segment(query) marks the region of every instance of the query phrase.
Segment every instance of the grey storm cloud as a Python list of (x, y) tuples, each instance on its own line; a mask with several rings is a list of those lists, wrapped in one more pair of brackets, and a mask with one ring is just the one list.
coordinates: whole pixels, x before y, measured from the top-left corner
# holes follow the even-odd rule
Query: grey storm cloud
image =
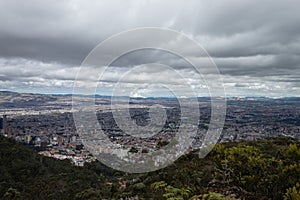
[[(300, 76), (300, 16), (299, 11), (300, 1), (294, 0), (276, 1), (266, 0), (260, 1), (256, 0), (200, 1), (140, 1), (136, 0), (126, 1), (117, 0), (111, 1), (49, 1), (28, 0), (24, 3), (16, 0), (6, 1), (0, 0), (0, 80), (2, 87), (9, 88), (15, 82), (21, 84), (27, 82), (49, 83), (73, 80), (76, 74), (77, 68), (92, 49), (102, 41), (114, 34), (133, 28), (152, 26), (157, 27), (170, 28), (186, 34), (200, 43), (210, 54), (225, 77), (224, 81), (233, 87), (242, 88), (251, 87), (255, 83), (271, 86), (272, 81), (287, 85), (278, 86), (278, 90), (287, 88), (291, 85), (299, 88)], [(185, 71), (188, 67), (186, 62), (174, 55), (157, 51), (144, 51), (122, 57), (114, 63), (116, 72), (123, 67), (139, 65), (149, 62), (159, 62), (171, 65), (179, 70)], [(118, 79), (113, 75), (119, 75), (123, 70), (109, 75), (106, 81)], [(193, 50), (183, 44), (179, 44), (194, 58)]]

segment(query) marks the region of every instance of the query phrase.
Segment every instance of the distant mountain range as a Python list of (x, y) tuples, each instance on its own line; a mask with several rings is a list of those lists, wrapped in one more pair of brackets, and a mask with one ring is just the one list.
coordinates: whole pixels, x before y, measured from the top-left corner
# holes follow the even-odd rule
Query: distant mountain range
[[(32, 102), (39, 103), (44, 103), (50, 101), (54, 101), (61, 97), (68, 97), (77, 96), (84, 97), (89, 98), (87, 97), (94, 98), (111, 99), (111, 96), (97, 94), (95, 95), (73, 94), (49, 94), (27, 93), (20, 93), (9, 91), (0, 91), (0, 103), (6, 102), (15, 103), (28, 103)], [(246, 97), (227, 97), (228, 100), (272, 100), (274, 99), (284, 101), (300, 101), (300, 97), (285, 97), (279, 98), (259, 97), (255, 97), (250, 96)], [(177, 99), (173, 97), (145, 97), (147, 98), (139, 97), (129, 97), (132, 99), (138, 100), (153, 99)], [(211, 97), (198, 97), (199, 100), (204, 101), (210, 101)], [(128, 96), (114, 96), (114, 98), (121, 99), (129, 98)]]

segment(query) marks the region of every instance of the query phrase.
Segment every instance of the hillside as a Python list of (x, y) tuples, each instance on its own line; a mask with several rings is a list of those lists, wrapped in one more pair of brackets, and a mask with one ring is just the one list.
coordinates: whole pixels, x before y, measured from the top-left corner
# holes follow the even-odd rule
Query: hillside
[(73, 199), (77, 193), (89, 188), (100, 189), (100, 184), (97, 174), (90, 170), (73, 166), (67, 161), (62, 161), (51, 158), (40, 156), (33, 150), (23, 146), (10, 139), (0, 137), (0, 169), (1, 173), (0, 180), (0, 197), (7, 199)]
[(20, 107), (36, 105), (49, 102), (50, 101), (55, 101), (57, 98), (50, 95), (41, 94), (25, 93), (19, 93), (7, 91), (0, 91), (0, 106), (8, 107), (11, 106), (17, 107), (20, 106)]
[(252, 142), (228, 143), (216, 145), (213, 151), (204, 159), (199, 159), (196, 151), (184, 156), (167, 168), (154, 172), (143, 174), (126, 174), (112, 170), (97, 161), (82, 168), (73, 166), (67, 161), (61, 161), (41, 156), (34, 151), (8, 138), (0, 137), (0, 195), (1, 199), (117, 199), (129, 197), (135, 197), (141, 199), (284, 199), (300, 199), (300, 143), (290, 138), (278, 138), (274, 140)]

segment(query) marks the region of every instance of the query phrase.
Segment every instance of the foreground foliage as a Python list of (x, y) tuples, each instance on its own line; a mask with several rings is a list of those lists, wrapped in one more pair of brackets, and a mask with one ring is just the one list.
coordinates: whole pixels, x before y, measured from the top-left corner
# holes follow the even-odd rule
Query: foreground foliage
[(196, 151), (183, 156), (173, 164), (162, 170), (141, 174), (127, 174), (113, 170), (97, 162), (89, 164), (82, 168), (73, 166), (67, 161), (61, 161), (40, 156), (33, 150), (23, 146), (10, 139), (0, 137), (0, 169), (1, 173), (0, 180), (0, 199), (119, 199), (123, 198), (154, 199), (224, 199), (282, 199), (291, 200), (300, 199), (300, 143), (290, 138), (278, 138), (273, 140), (252, 142), (226, 143), (216, 145), (206, 158), (200, 159)]

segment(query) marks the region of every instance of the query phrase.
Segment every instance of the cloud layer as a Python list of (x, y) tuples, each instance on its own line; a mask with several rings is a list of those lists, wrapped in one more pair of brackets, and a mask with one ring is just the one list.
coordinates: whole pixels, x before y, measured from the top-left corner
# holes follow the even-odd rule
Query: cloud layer
[[(249, 96), (256, 95), (279, 96), (300, 96), (300, 16), (299, 12), (300, 2), (295, 0), (279, 1), (264, 0), (260, 1), (253, 0), (243, 1), (232, 0), (226, 1), (141, 1), (92, 1), (86, 2), (77, 0), (53, 1), (48, 0), (42, 1), (27, 0), (22, 6), (17, 0), (6, 1), (2, 0), (0, 4), (0, 84), (2, 89), (21, 91), (30, 91), (33, 87), (39, 92), (47, 89), (51, 92), (71, 92), (72, 84), (81, 63), (91, 50), (103, 40), (118, 32), (133, 28), (150, 26), (170, 28), (186, 34), (200, 43), (212, 57), (224, 78), (225, 88), (228, 95)], [(203, 82), (196, 77), (185, 62), (179, 58), (169, 54), (156, 51), (147, 51), (129, 55), (116, 62), (114, 67), (110, 69), (101, 85), (103, 92), (107, 92), (126, 70), (145, 63), (150, 60), (164, 61), (188, 78), (191, 83), (191, 87), (203, 87)], [(125, 83), (147, 84), (150, 80), (163, 81), (170, 80), (170, 84), (176, 84), (171, 76), (166, 79), (168, 75), (154, 70), (144, 69), (133, 76), (129, 76)], [(85, 83), (86, 87), (89, 82), (96, 81), (98, 77), (95, 69), (89, 68), (87, 72)], [(193, 54), (193, 50), (183, 44), (177, 44), (184, 48), (191, 58), (198, 56)], [(215, 75), (210, 73), (211, 79)]]

